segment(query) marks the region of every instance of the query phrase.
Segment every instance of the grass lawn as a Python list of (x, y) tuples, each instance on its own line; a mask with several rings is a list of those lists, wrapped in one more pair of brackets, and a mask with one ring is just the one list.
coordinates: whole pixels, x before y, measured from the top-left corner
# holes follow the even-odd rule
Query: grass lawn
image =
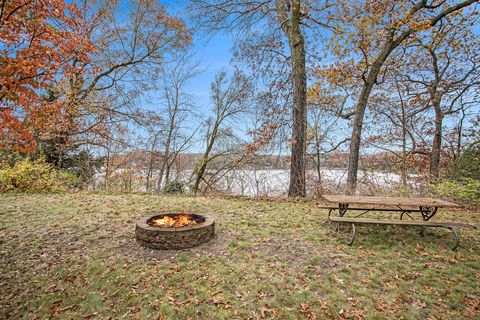
[[(452, 238), (449, 230), (429, 229), (425, 238), (418, 237), (418, 229), (394, 227), (358, 227), (356, 244), (349, 248), (326, 222), (326, 211), (316, 209), (313, 203), (306, 203), (243, 199), (138, 195), (59, 194), (55, 195), (0, 195), (0, 319), (343, 319), (480, 319), (480, 231), (461, 229), (461, 245), (455, 253), (451, 251)], [(192, 211), (210, 216), (216, 220), (216, 238), (210, 242), (192, 249), (179, 251), (156, 251), (143, 248), (136, 243), (134, 232), (135, 222), (140, 216), (152, 213), (178, 210)], [(479, 213), (441, 210), (434, 219), (470, 222), (480, 226)]]

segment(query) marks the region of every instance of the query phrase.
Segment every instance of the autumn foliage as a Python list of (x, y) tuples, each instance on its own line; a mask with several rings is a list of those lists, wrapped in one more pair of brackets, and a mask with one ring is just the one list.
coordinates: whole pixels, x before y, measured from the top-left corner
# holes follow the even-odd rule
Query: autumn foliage
[(23, 152), (34, 152), (34, 145), (32, 127), (27, 124), (50, 103), (42, 99), (42, 95), (59, 74), (68, 75), (75, 71), (71, 61), (73, 59), (86, 61), (93, 48), (89, 40), (85, 36), (86, 22), (79, 9), (75, 3), (67, 3), (63, 0), (14, 0), (4, 2), (0, 8), (0, 109), (0, 147), (4, 149)]
[[(32, 153), (39, 149), (37, 145), (56, 138), (63, 142), (54, 148), (65, 148), (76, 134), (89, 132), (104, 133), (109, 131), (104, 122), (120, 114), (136, 113), (130, 110), (116, 113), (123, 103), (114, 104), (119, 93), (133, 98), (146, 89), (147, 81), (154, 82), (153, 77), (158, 74), (167, 53), (183, 49), (189, 44), (190, 34), (183, 21), (169, 15), (161, 4), (154, 0), (130, 0), (128, 4), (115, 1), (72, 2), (63, 0), (45, 0), (37, 1), (17, 0), (4, 2), (0, 9), (0, 38), (2, 51), (0, 61), (0, 99), (1, 113), (0, 148), (8, 152)], [(131, 83), (142, 84), (135, 88)]]

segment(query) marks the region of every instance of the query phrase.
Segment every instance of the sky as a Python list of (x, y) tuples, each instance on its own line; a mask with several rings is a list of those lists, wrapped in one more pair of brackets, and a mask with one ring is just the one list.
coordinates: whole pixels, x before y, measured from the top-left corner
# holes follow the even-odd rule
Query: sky
[[(192, 49), (194, 63), (199, 62), (198, 69), (203, 71), (196, 77), (191, 79), (189, 83), (184, 89), (185, 93), (192, 96), (194, 100), (192, 103), (195, 107), (195, 113), (202, 117), (188, 117), (182, 125), (193, 130), (200, 124), (201, 119), (206, 119), (212, 112), (212, 104), (210, 100), (210, 92), (211, 84), (214, 79), (216, 74), (222, 70), (226, 70), (229, 75), (233, 75), (233, 67), (231, 63), (233, 56), (232, 50), (234, 45), (234, 35), (230, 32), (220, 32), (212, 34), (208, 34), (204, 31), (194, 33), (192, 40)], [(192, 27), (193, 23), (189, 19), (186, 8), (187, 1), (183, 0), (179, 1), (171, 0), (158, 0), (162, 5), (166, 6), (167, 10), (171, 15), (184, 20), (188, 27)], [(141, 108), (145, 110), (159, 111), (162, 108), (160, 104), (162, 99), (161, 94), (154, 90), (145, 94), (140, 100)], [(235, 128), (239, 137), (247, 139), (248, 124), (237, 125)], [(193, 143), (189, 149), (189, 152), (201, 152), (204, 148), (203, 142), (197, 143)], [(136, 127), (137, 133), (142, 134), (144, 130)], [(127, 1), (122, 5), (128, 5)]]
[(232, 65), (230, 63), (232, 56), (233, 38), (231, 34), (220, 33), (215, 35), (210, 39), (202, 38), (194, 39), (194, 44), (196, 52), (195, 56), (200, 62), (200, 69), (204, 70), (200, 75), (192, 80), (188, 89), (188, 91), (198, 99), (199, 105), (204, 106), (209, 104), (210, 100), (210, 85), (217, 73), (223, 69), (229, 71), (233, 70)]
[[(234, 38), (232, 33), (222, 32), (215, 33), (217, 34), (196, 33), (193, 38), (193, 48), (195, 53), (194, 58), (200, 62), (200, 69), (205, 71), (192, 80), (189, 87), (187, 88), (188, 92), (194, 96), (197, 102), (198, 107), (206, 112), (209, 108), (210, 100), (210, 83), (214, 80), (215, 74), (224, 69), (231, 72), (233, 69), (230, 62), (233, 56), (232, 51), (234, 44)], [(167, 6), (168, 11), (174, 15), (185, 20), (187, 25), (191, 24), (186, 13), (186, 1), (165, 0), (160, 2)]]

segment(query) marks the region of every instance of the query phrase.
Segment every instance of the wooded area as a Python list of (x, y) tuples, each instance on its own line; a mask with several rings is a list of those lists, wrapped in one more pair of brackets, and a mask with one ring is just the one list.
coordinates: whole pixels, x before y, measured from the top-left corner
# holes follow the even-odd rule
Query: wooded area
[[(185, 1), (180, 14), (158, 1), (83, 1), (45, 0), (39, 1), (3, 0), (0, 7), (1, 70), (0, 79), (0, 145), (4, 171), (13, 176), (19, 168), (42, 166), (57, 171), (72, 188), (154, 192), (235, 193), (228, 185), (234, 180), (243, 186), (240, 176), (248, 177), (258, 190), (261, 182), (257, 172), (266, 158), (286, 159), (288, 172), (282, 193), (292, 197), (318, 195), (329, 189), (349, 194), (370, 193), (381, 188), (363, 179), (358, 188), (359, 174), (364, 177), (382, 172), (399, 175), (399, 180), (388, 189), (420, 195), (436, 190), (441, 193), (450, 184), (470, 191), (478, 185), (480, 138), (478, 2), (473, 0), (361, 1), (280, 0), (274, 1)], [(200, 105), (193, 94), (191, 84), (204, 70), (196, 52), (199, 40), (227, 32), (234, 35), (232, 71), (222, 70), (211, 81), (210, 106)], [(346, 178), (328, 179), (324, 170), (345, 170)], [(4, 190), (18, 189), (11, 177)]]

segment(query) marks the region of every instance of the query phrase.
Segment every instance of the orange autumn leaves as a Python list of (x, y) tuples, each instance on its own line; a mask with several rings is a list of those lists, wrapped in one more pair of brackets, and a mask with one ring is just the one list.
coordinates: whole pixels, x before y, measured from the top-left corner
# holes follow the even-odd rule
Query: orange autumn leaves
[(0, 11), (0, 148), (10, 151), (16, 151), (24, 153), (32, 153), (35, 147), (34, 140), (34, 128), (30, 126), (45, 108), (59, 108), (42, 99), (40, 91), (47, 89), (60, 74), (67, 76), (75, 72), (75, 68), (71, 60), (88, 61), (88, 54), (93, 52), (93, 47), (86, 36), (87, 23), (74, 3), (67, 4), (64, 0), (14, 0), (5, 2)]
[[(0, 10), (0, 149), (32, 154), (35, 150), (35, 140), (52, 139), (59, 135), (66, 141), (73, 134), (100, 128), (106, 113), (113, 108), (103, 106), (110, 92), (105, 92), (120, 78), (140, 70), (137, 64), (149, 69), (162, 63), (166, 52), (185, 48), (190, 43), (190, 32), (183, 21), (171, 16), (155, 0), (133, 0), (128, 2), (131, 15), (119, 17), (119, 20), (130, 19), (123, 24), (112, 27), (114, 18), (124, 9), (117, 1), (82, 2), (72, 3), (66, 0), (15, 0), (6, 2)], [(132, 47), (125, 50), (124, 43), (132, 43)]]

